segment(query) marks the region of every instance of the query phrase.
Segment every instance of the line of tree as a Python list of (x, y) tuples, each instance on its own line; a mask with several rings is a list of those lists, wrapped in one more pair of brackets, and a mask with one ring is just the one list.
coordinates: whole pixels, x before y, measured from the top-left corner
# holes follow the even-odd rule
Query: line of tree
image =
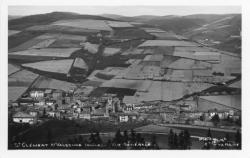
[(190, 149), (192, 144), (190, 135), (188, 131), (188, 130), (181, 131), (179, 134), (173, 132), (172, 128), (169, 133), (168, 140), (168, 145), (170, 149), (181, 149), (185, 150), (186, 149)]
[(139, 133), (137, 133), (133, 130), (129, 131), (131, 132), (126, 131), (126, 130), (122, 132), (119, 129), (116, 133), (114, 138), (112, 139), (110, 139), (106, 142), (103, 141), (100, 136), (99, 132), (93, 133), (91, 133), (89, 138), (88, 140), (84, 140), (82, 136), (80, 136), (77, 138), (72, 138), (68, 140), (68, 143), (71, 144), (81, 144), (81, 147), (79, 148), (86, 149), (134, 149), (132, 150), (141, 149), (159, 149), (159, 147), (156, 142), (156, 137), (154, 134), (151, 138), (150, 142), (146, 142), (142, 135)]

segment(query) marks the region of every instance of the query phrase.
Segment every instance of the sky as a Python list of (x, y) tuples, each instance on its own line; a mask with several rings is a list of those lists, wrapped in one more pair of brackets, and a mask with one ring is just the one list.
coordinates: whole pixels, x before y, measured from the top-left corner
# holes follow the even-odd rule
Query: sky
[(150, 15), (161, 15), (159, 16), (168, 15), (180, 15), (203, 14), (224, 14), (237, 13), (241, 13), (241, 7), (239, 6), (43, 6), (39, 5), (41, 6), (9, 6), (8, 10), (8, 14), (11, 15), (17, 15), (21, 16), (39, 14), (53, 12), (55, 11), (72, 12), (83, 14), (90, 14), (94, 15), (107, 14), (114, 14), (126, 16)]

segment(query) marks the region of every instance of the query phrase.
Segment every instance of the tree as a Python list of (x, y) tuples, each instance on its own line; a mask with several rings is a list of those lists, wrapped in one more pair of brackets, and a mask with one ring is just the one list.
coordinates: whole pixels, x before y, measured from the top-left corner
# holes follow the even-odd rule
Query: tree
[(184, 149), (190, 149), (192, 144), (190, 134), (188, 130), (184, 130)]
[(131, 128), (130, 135), (130, 142), (133, 144), (135, 144), (136, 140), (136, 134), (134, 130), (132, 129)]
[(219, 115), (216, 113), (212, 118), (211, 120), (216, 127), (220, 121)]
[(168, 136), (168, 146), (171, 148), (169, 149), (174, 149), (174, 134), (172, 129), (171, 128)]
[(123, 143), (128, 143), (129, 139), (128, 133), (126, 129), (123, 133)]
[(96, 142), (95, 137), (93, 133), (91, 133), (89, 140), (90, 145), (91, 144), (95, 144)]
[(114, 143), (118, 145), (118, 144), (122, 144), (122, 136), (120, 132), (120, 129), (118, 129), (117, 133), (116, 131), (115, 137), (113, 141)]
[(179, 148), (181, 149), (185, 149), (185, 142), (184, 137), (184, 133), (185, 132), (181, 131), (178, 136), (178, 140)]
[(156, 140), (156, 136), (154, 135), (152, 135), (151, 140), (150, 144), (151, 142), (151, 148), (154, 149), (159, 149), (159, 145), (158, 147)]
[(208, 139), (204, 140), (204, 144), (203, 148), (206, 149), (210, 149), (211, 147), (211, 145), (212, 141), (211, 143), (212, 136), (210, 128), (209, 127), (207, 135), (207, 138)]
[(102, 144), (102, 138), (101, 140), (99, 132), (96, 132), (95, 137), (95, 143), (98, 144)]
[(179, 145), (178, 137), (176, 133), (174, 135), (173, 148), (174, 149), (178, 149)]
[(47, 142), (49, 146), (49, 148), (52, 140), (52, 132), (50, 128), (48, 128), (47, 135)]
[(210, 128), (208, 130), (207, 137), (210, 137), (211, 139), (212, 136)]
[(43, 111), (43, 117), (47, 116), (46, 115), (46, 108), (44, 108)]
[(228, 142), (230, 138), (230, 137), (228, 133), (226, 133), (225, 137)]
[(109, 139), (106, 144), (106, 148), (108, 149), (112, 149), (112, 141)]
[(241, 134), (239, 130), (238, 129), (235, 135), (235, 141), (237, 145), (238, 143), (237, 148), (240, 149), (241, 149)]

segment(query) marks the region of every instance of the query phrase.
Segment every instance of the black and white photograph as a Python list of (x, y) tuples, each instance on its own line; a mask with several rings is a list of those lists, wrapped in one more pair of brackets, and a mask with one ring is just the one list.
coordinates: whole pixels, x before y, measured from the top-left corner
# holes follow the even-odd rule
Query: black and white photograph
[(248, 17), (246, 12), (250, 10), (244, 0), (229, 0), (228, 3), (224, 0), (199, 3), (197, 0), (190, 0), (190, 3), (179, 0), (172, 2), (157, 0), (130, 0), (126, 1), (102, 0), (85, 1), (75, 0), (70, 1), (48, 0), (27, 0), (27, 2), (14, 0), (2, 0), (0, 7), (0, 35), (1, 99), (0, 114), (0, 158), (13, 157), (18, 158), (27, 157), (89, 157), (93, 158), (98, 157), (180, 157), (184, 158), (207, 157), (247, 158), (250, 154), (249, 143), (250, 138), (249, 111), (250, 96), (248, 97), (249, 62), (250, 57), (248, 52), (250, 31), (246, 25)]
[(81, 150), (223, 150), (241, 150), (242, 107), (241, 102), (241, 39), (242, 35), (241, 22), (241, 6), (236, 6), (99, 6), (8, 6), (8, 150), (34, 149)]

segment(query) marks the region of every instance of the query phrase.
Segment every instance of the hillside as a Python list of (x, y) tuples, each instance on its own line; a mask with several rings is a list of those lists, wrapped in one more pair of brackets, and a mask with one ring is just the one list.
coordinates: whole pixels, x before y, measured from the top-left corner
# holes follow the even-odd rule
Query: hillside
[(195, 15), (179, 16), (170, 15), (166, 16), (158, 16), (146, 15), (130, 17), (120, 17), (119, 20), (126, 21), (131, 21), (144, 23), (148, 25), (148, 26), (157, 27), (167, 31), (172, 31), (176, 33), (184, 36), (190, 39), (198, 42), (204, 45), (209, 46), (227, 51), (238, 53), (241, 52), (241, 14), (193, 14)]
[(37, 25), (46, 25), (53, 22), (60, 20), (73, 19), (86, 19), (105, 20), (114, 20), (112, 19), (99, 16), (91, 15), (83, 15), (74, 13), (64, 12), (51, 12), (53, 13), (42, 14), (32, 15), (23, 17), (16, 19), (10, 20), (9, 23), (9, 29), (12, 30), (22, 30), (28, 27), (34, 26)]
[(183, 35), (189, 38), (205, 45), (210, 46), (224, 50), (233, 52), (238, 53), (241, 51), (241, 15), (237, 14), (234, 15), (230, 14), (228, 15), (218, 16), (221, 18), (212, 21), (205, 24), (200, 27), (193, 29), (184, 33)]

